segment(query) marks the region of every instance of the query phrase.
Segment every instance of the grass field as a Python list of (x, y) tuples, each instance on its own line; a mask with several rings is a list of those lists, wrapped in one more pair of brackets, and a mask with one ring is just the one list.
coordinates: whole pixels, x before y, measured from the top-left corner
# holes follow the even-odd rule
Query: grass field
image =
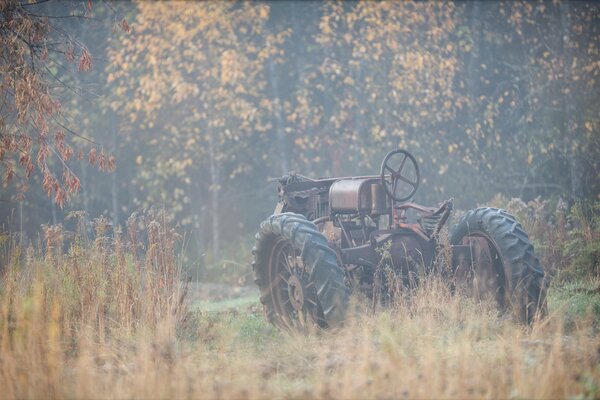
[[(498, 314), (492, 305), (479, 303), (450, 291), (447, 285), (433, 275), (417, 288), (402, 293), (392, 307), (373, 309), (363, 300), (354, 297), (349, 320), (342, 329), (306, 335), (292, 335), (281, 332), (264, 322), (258, 298), (250, 292), (217, 301), (196, 297), (181, 277), (176, 251), (177, 234), (159, 220), (147, 223), (147, 242), (138, 243), (134, 232), (108, 237), (104, 220), (96, 221), (96, 240), (73, 239), (67, 247), (60, 228), (47, 228), (43, 250), (21, 249), (8, 237), (3, 237), (2, 274), (0, 301), (0, 385), (2, 398), (451, 398), (600, 398), (600, 281), (597, 275), (597, 233), (565, 248), (559, 265), (550, 266), (559, 272), (548, 293), (549, 317), (530, 326), (519, 325)], [(569, 240), (580, 237), (572, 233)]]

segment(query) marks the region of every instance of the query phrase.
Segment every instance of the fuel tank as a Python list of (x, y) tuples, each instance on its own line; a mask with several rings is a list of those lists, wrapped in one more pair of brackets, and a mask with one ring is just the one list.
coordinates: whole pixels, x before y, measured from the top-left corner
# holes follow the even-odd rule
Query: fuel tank
[(358, 179), (343, 179), (335, 182), (331, 185), (329, 193), (331, 211), (340, 214), (382, 214), (389, 211), (389, 204), (379, 178), (360, 178)]

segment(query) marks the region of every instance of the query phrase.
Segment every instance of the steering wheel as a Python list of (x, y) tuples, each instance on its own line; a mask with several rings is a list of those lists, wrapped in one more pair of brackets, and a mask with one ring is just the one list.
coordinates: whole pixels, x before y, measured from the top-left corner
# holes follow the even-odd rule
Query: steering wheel
[(420, 182), (420, 174), (416, 159), (412, 154), (405, 150), (395, 150), (388, 153), (383, 160), (381, 167), (381, 181), (386, 192), (394, 201), (403, 202), (411, 198), (416, 192)]

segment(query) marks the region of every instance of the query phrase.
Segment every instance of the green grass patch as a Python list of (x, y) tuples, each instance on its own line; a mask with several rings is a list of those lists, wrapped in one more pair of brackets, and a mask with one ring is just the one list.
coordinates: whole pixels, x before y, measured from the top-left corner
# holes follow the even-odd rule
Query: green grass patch
[(256, 307), (261, 307), (257, 296), (249, 296), (247, 297), (242, 297), (233, 299), (229, 299), (220, 301), (198, 301), (192, 304), (192, 308), (201, 310), (203, 312), (211, 313), (215, 313), (222, 312), (235, 309), (244, 309)]
[(600, 281), (596, 280), (589, 281), (580, 280), (552, 288), (549, 292), (548, 297), (548, 303), (550, 311), (564, 314), (567, 322), (583, 318), (591, 318), (596, 327), (600, 326)]

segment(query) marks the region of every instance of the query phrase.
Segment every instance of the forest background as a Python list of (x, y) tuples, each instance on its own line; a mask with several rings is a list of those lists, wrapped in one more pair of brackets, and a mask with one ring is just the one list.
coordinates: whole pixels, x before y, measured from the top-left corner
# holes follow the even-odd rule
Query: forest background
[[(180, 232), (185, 232), (186, 267), (199, 279), (219, 279), (248, 260), (254, 230), (276, 205), (276, 185), (268, 180), (293, 171), (314, 177), (377, 173), (384, 153), (399, 147), (414, 152), (421, 166), (422, 183), (414, 201), (433, 204), (452, 197), (460, 210), (484, 203), (499, 193), (529, 201), (540, 196), (553, 202), (600, 199), (599, 4), (592, 2), (289, 2), (138, 3), (34, 2), (21, 6), (49, 27), (33, 47), (14, 30), (3, 8), (2, 38), (5, 43), (0, 118), (3, 183), (0, 212), (3, 229), (18, 233), (25, 243), (38, 241), (40, 224), (75, 224), (76, 219), (64, 220), (72, 211), (83, 210), (90, 220), (104, 214), (115, 225), (125, 226), (130, 214), (153, 206), (166, 210)], [(44, 128), (19, 120), (19, 98), (9, 91), (21, 76), (11, 68), (8, 42), (16, 37), (23, 61), (60, 107)], [(49, 153), (39, 163), (40, 148)], [(16, 2), (2, 0), (4, 8)]]

